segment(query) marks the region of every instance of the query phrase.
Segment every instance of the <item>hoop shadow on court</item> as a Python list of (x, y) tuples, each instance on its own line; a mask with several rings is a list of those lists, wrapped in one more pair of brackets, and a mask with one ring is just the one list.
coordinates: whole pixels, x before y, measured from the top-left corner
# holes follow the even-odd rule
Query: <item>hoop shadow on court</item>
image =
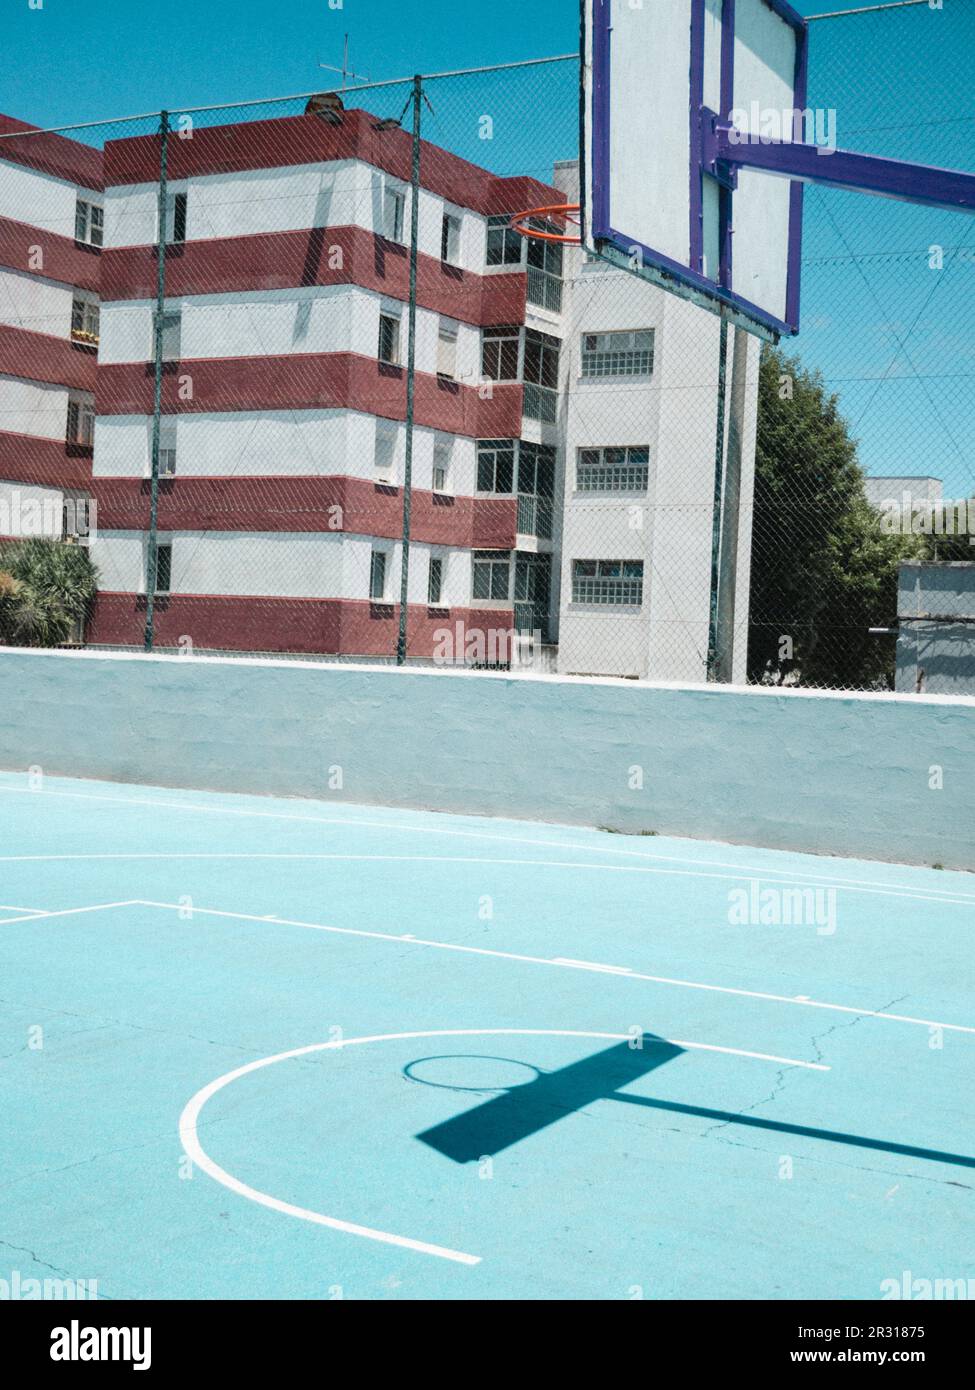
[(645, 1033), (550, 1073), (538, 1072), (534, 1080), (509, 1088), (479, 1106), (417, 1135), (418, 1139), (459, 1164), (494, 1155), (599, 1100), (613, 1098), (621, 1088), (681, 1055), (686, 1050), (658, 1036)]
[[(621, 1088), (681, 1055), (687, 1050), (655, 1035), (646, 1033), (547, 1074), (530, 1064), (518, 1063), (536, 1072), (535, 1080), (507, 1088), (484, 1104), (418, 1134), (416, 1138), (457, 1163), (475, 1162), (495, 1155), (596, 1101), (609, 1100), (728, 1125), (813, 1139), (966, 1168), (975, 1168), (975, 1157), (942, 1150), (769, 1119), (760, 1116), (624, 1093)], [(430, 1057), (410, 1064), (403, 1072), (412, 1080), (421, 1080), (411, 1073), (423, 1061), (445, 1060)], [(457, 1085), (445, 1088), (461, 1091), (489, 1089)]]

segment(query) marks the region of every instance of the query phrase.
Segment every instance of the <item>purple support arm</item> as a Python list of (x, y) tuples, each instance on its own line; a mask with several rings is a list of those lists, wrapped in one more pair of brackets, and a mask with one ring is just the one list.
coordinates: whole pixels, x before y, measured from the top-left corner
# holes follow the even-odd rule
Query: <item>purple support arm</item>
[(975, 175), (841, 150), (825, 152), (823, 147), (791, 142), (755, 142), (726, 123), (717, 122), (705, 136), (705, 170), (715, 175), (718, 162), (736, 168), (749, 168), (795, 181), (845, 189), (960, 212), (975, 212)]

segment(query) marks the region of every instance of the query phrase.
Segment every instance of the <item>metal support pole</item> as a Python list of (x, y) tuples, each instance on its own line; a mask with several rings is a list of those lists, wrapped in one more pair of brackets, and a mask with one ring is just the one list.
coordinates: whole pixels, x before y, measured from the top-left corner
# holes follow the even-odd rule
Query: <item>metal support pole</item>
[(152, 652), (154, 639), (154, 608), (157, 577), (158, 547), (157, 530), (158, 518), (159, 470), (163, 369), (162, 353), (165, 288), (167, 166), (169, 123), (168, 112), (164, 111), (160, 113), (160, 153), (158, 206), (156, 307), (154, 317), (154, 388), (151, 450), (150, 505), (146, 574), (147, 601), (144, 646), (146, 652)]
[(742, 457), (749, 336), (740, 329), (735, 329), (732, 353), (728, 430), (721, 525), (716, 649), (715, 654), (715, 679), (729, 684), (734, 678), (735, 621), (739, 541)]
[(398, 666), (404, 664), (407, 654), (408, 597), (414, 420), (415, 380), (416, 312), (420, 173), (422, 78), (417, 74), (413, 80), (412, 108), (411, 223), (409, 266), (408, 337), (407, 355), (405, 449), (403, 488), (403, 517), (399, 624), (396, 657)]
[(728, 320), (722, 312), (720, 327), (717, 396), (717, 409), (712, 527), (710, 613), (707, 659), (707, 681), (713, 681), (717, 679), (718, 611), (724, 460), (728, 330)]

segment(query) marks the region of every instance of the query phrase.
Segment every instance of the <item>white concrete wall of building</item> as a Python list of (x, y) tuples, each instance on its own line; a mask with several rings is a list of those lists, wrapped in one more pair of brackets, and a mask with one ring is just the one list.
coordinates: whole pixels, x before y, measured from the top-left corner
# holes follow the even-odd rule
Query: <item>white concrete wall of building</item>
[(63, 441), (66, 437), (69, 393), (66, 387), (30, 381), (7, 376), (0, 376), (0, 430), (40, 438)]
[[(658, 474), (661, 403), (659, 355), (666, 296), (663, 292), (624, 273), (586, 262), (574, 251), (567, 258), (565, 346), (568, 400), (565, 429), (565, 478), (559, 635), (559, 670), (571, 673), (646, 677), (655, 576), (654, 557), (658, 515), (655, 504)], [(581, 343), (584, 332), (653, 328), (655, 335), (654, 369), (651, 378), (590, 380), (582, 377)], [(597, 605), (578, 606), (572, 602), (572, 568), (575, 559), (641, 560), (644, 565), (644, 595), (642, 611)], [(591, 493), (576, 491), (578, 453), (581, 449), (625, 445), (650, 448), (648, 493)]]
[[(659, 347), (661, 404), (651, 592), (649, 669), (652, 678), (702, 681), (706, 676), (710, 607), (712, 536), (720, 324), (718, 318), (676, 297), (668, 295)], [(732, 348), (729, 334), (729, 363)]]
[[(567, 347), (571, 362), (565, 448), (565, 499), (559, 665), (563, 672), (695, 681), (706, 677), (709, 633), (713, 497), (720, 323), (715, 316), (627, 274), (594, 264), (579, 266), (576, 252), (568, 290)], [(750, 339), (745, 384), (733, 663), (734, 679), (745, 679), (759, 343)], [(578, 365), (581, 338), (585, 332), (648, 327), (655, 329), (654, 371), (650, 381), (583, 381)], [(574, 488), (579, 448), (625, 444), (650, 446), (649, 488), (646, 496), (578, 493)], [(641, 614), (611, 606), (580, 609), (571, 601), (573, 559), (644, 560), (644, 594)], [(730, 372), (725, 410), (731, 411)], [(729, 370), (735, 336), (729, 335)]]
[[(389, 313), (400, 319), (400, 362), (405, 364), (407, 343), (406, 305), (374, 292), (351, 285), (272, 290), (245, 294), (194, 295), (166, 300), (167, 311), (180, 311), (180, 356), (183, 360), (348, 352), (375, 359), (378, 354), (380, 313)], [(104, 302), (101, 307), (99, 361), (103, 365), (149, 361), (152, 356), (154, 304), (146, 300)], [(480, 329), (462, 322), (458, 327), (455, 379), (475, 385), (480, 375)], [(432, 374), (437, 372), (440, 315), (421, 308), (417, 312), (417, 370)]]
[(60, 490), (0, 480), (0, 537), (19, 537), (38, 536), (60, 540), (63, 533), (63, 507), (64, 495)]
[(0, 215), (70, 239), (74, 239), (76, 207), (78, 197), (96, 204), (102, 204), (102, 194), (86, 189), (15, 162), (0, 159)]
[(73, 302), (78, 292), (64, 284), (43, 278), (26, 271), (22, 272), (0, 267), (0, 324), (66, 339), (70, 338)]
[[(371, 556), (374, 547), (387, 554), (385, 602), (399, 600), (401, 543), (348, 534), (272, 532), (254, 533), (208, 531), (204, 532), (160, 532), (160, 542), (173, 544), (171, 594), (184, 594), (346, 599), (369, 601)], [(91, 558), (99, 570), (101, 589), (132, 593), (145, 592), (146, 540), (144, 532), (100, 530), (90, 545)], [(468, 607), (471, 602), (471, 552), (413, 542), (410, 549), (409, 603), (427, 603), (430, 553), (445, 558), (442, 605)]]
[[(164, 432), (176, 428), (176, 477), (286, 477), (345, 476), (402, 482), (405, 458), (405, 424), (353, 411), (339, 410), (196, 413), (163, 417)], [(121, 415), (97, 417), (95, 430), (94, 477), (146, 477), (150, 476), (151, 417)], [(444, 435), (422, 426), (414, 430), (413, 485), (421, 489), (432, 489), (435, 444), (441, 439), (450, 445), (447, 491), (458, 496), (474, 495), (476, 446), (471, 438)], [(377, 433), (389, 434), (393, 441), (393, 467), (390, 474), (377, 473)]]
[(140, 531), (99, 531), (89, 544), (89, 554), (98, 574), (98, 590), (111, 592), (144, 593), (145, 587), (146, 535)]
[[(410, 219), (410, 186), (358, 159), (325, 164), (254, 170), (198, 176), (169, 183), (170, 191), (187, 193), (186, 240), (193, 241), (326, 227), (355, 226), (374, 233), (384, 231), (383, 194), (390, 187), (404, 194), (403, 238), (408, 242)], [(142, 183), (106, 189), (105, 245), (111, 247), (152, 244), (157, 240), (157, 186)], [(450, 212), (461, 217), (460, 265), (467, 270), (483, 270), (486, 256), (486, 219), (471, 210), (458, 208), (430, 190), (421, 189), (419, 215), (419, 248), (422, 254), (440, 258), (443, 213)]]

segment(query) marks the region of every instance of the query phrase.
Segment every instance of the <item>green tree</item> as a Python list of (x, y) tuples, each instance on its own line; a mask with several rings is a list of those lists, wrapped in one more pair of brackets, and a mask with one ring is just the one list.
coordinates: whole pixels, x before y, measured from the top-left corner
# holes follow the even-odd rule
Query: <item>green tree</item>
[(856, 444), (837, 405), (837, 397), (826, 391), (820, 374), (803, 368), (798, 358), (766, 346), (760, 364), (751, 578), (749, 679), (764, 682), (863, 688), (888, 688), (893, 685), (894, 646), (892, 637), (869, 634), (870, 627), (895, 627), (898, 562), (919, 551), (918, 538), (883, 534), (878, 513), (867, 502)]
[(98, 576), (86, 548), (48, 539), (30, 538), (0, 545), (0, 641), (14, 645), (54, 647), (68, 640), (75, 625), (87, 618), (95, 597)]

